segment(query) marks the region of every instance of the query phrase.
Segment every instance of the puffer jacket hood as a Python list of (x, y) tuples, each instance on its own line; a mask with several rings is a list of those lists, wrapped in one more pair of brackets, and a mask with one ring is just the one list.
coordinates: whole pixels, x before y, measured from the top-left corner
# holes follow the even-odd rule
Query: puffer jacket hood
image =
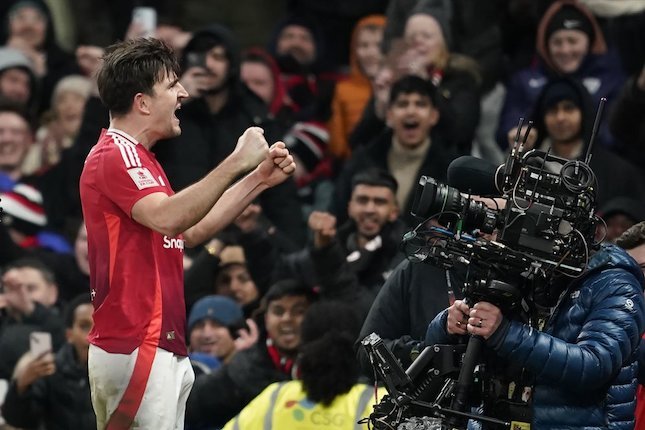
[(635, 276), (641, 286), (641, 291), (645, 283), (645, 277), (639, 265), (627, 252), (615, 245), (611, 244), (603, 244), (598, 252), (595, 253), (591, 259), (588, 266), (588, 273), (590, 274), (600, 270), (613, 269), (623, 269)]
[(546, 34), (550, 23), (554, 17), (563, 7), (568, 6), (576, 8), (584, 15), (588, 18), (592, 26), (594, 35), (593, 42), (589, 48), (589, 54), (600, 55), (607, 53), (607, 46), (601, 29), (597, 21), (591, 12), (583, 5), (576, 0), (560, 0), (553, 3), (545, 12), (538, 26), (536, 40), (536, 49), (541, 59), (551, 71), (556, 72), (558, 71), (549, 54)]

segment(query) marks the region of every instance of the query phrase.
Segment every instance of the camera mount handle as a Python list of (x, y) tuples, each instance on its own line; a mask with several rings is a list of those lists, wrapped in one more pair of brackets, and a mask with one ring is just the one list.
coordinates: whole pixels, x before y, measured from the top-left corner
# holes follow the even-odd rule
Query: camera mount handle
[[(468, 402), (468, 395), (473, 382), (473, 375), (483, 348), (484, 340), (481, 336), (470, 335), (457, 381), (455, 386), (454, 397), (451, 407), (452, 411), (462, 413), (466, 410)], [(451, 424), (456, 425), (457, 423), (451, 418)]]

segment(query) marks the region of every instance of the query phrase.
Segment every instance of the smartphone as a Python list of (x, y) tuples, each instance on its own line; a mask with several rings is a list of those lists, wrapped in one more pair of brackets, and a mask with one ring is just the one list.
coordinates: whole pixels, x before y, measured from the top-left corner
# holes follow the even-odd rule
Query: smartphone
[(32, 357), (36, 358), (41, 356), (47, 352), (52, 352), (52, 340), (50, 332), (31, 332), (30, 335), (30, 352)]
[(186, 69), (193, 67), (197, 67), (201, 68), (206, 69), (206, 53), (190, 52), (186, 54)]
[(157, 23), (157, 13), (155, 9), (151, 7), (134, 7), (132, 14), (132, 22), (137, 23), (141, 26), (142, 30), (141, 37), (154, 37), (156, 29)]

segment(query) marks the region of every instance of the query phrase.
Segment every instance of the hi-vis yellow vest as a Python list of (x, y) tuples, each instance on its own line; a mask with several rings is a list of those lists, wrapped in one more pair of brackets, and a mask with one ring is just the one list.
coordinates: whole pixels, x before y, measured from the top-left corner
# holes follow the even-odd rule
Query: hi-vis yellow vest
[[(375, 402), (373, 386), (362, 384), (355, 384), (348, 393), (337, 396), (330, 406), (326, 407), (308, 400), (300, 381), (288, 381), (270, 385), (243, 409), (240, 414), (227, 423), (223, 430), (352, 430), (367, 429), (367, 424), (358, 425), (357, 421), (369, 416), (373, 409)], [(386, 394), (386, 390), (381, 388), (378, 393), (379, 399)]]

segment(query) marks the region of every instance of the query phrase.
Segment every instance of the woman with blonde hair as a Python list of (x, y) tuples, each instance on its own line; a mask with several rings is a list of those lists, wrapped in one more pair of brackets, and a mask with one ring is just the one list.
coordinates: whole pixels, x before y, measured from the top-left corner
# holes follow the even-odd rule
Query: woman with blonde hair
[(480, 93), (481, 77), (478, 64), (470, 57), (450, 52), (449, 35), (445, 30), (447, 18), (438, 10), (431, 13), (421, 7), (414, 10), (407, 20), (405, 25), (404, 38), (407, 50), (399, 61), (399, 68), (413, 74), (429, 80), (438, 88), (438, 106), (447, 137), (451, 139), (460, 154), (469, 154), (480, 117)]

